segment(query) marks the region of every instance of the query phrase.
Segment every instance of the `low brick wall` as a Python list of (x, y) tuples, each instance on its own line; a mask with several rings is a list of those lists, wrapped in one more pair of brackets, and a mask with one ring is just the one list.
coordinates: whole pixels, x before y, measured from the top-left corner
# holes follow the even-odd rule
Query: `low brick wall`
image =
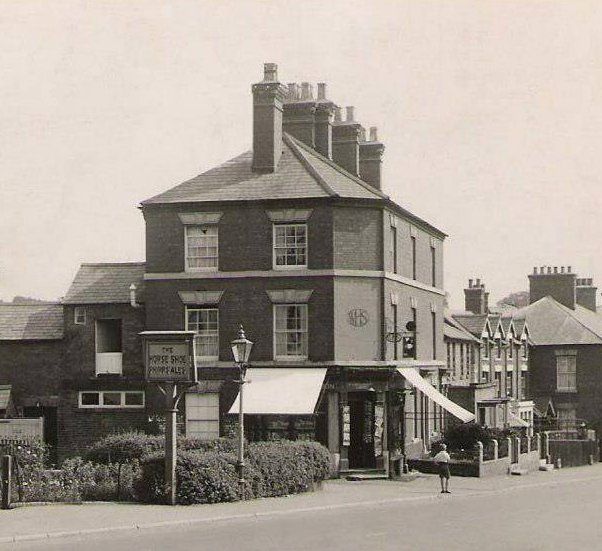
[(586, 465), (590, 464), (590, 460), (597, 463), (599, 460), (599, 451), (596, 440), (549, 440), (549, 450), (552, 464), (556, 464), (558, 457), (561, 461), (562, 467), (570, 467)]
[[(455, 462), (453, 461), (449, 463), (450, 469), (451, 476), (470, 477), (479, 477), (479, 464), (475, 462)], [(416, 470), (422, 473), (433, 474), (438, 474), (438, 467), (437, 463), (429, 459), (408, 459), (407, 463), (411, 470)]]

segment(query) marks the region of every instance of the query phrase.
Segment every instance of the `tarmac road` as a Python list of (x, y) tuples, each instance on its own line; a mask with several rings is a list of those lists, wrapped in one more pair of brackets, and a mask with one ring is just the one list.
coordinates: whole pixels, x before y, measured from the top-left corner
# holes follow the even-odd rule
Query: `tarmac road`
[[(523, 477), (524, 485), (500, 486), (496, 490), (486, 489), (477, 481), (463, 480), (459, 489), (450, 495), (436, 495), (431, 499), (408, 501), (372, 502), (365, 505), (318, 510), (291, 510), (251, 519), (219, 520), (197, 525), (175, 526), (10, 544), (11, 549), (110, 551), (157, 550), (218, 550), (222, 551), (321, 550), (469, 550), (548, 550), (601, 549), (602, 480), (599, 469), (594, 467), (594, 471), (571, 469), (577, 476), (570, 476), (567, 468), (559, 478)], [(375, 497), (379, 492), (377, 483), (361, 482), (374, 485)]]

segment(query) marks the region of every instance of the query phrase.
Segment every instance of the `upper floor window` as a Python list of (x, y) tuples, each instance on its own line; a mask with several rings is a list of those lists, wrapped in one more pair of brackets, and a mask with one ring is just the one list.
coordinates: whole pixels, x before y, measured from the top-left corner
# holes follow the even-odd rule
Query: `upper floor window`
[(308, 309), (307, 304), (274, 304), (274, 322), (275, 358), (298, 359), (306, 359), (308, 355)]
[(416, 246), (416, 238), (415, 236), (411, 236), (411, 245), (412, 267), (412, 279), (415, 280), (417, 279), (417, 262), (416, 253), (417, 255)]
[(303, 267), (307, 266), (307, 224), (275, 224), (273, 227), (273, 262), (274, 268)]
[(432, 359), (437, 359), (437, 320), (435, 312), (431, 312), (432, 338)]
[(524, 359), (528, 359), (528, 343), (525, 341), (523, 341), (522, 346), (522, 356)]
[(436, 251), (435, 247), (431, 246), (430, 251), (431, 249), (431, 283), (434, 288), (436, 285)]
[(392, 269), (393, 273), (398, 274), (398, 268), (397, 245), (397, 228), (394, 226), (390, 226), (390, 254)]
[(557, 381), (557, 391), (577, 391), (576, 378), (576, 355), (556, 355)]
[(218, 226), (215, 224), (207, 225), (185, 225), (186, 271), (207, 270), (215, 270), (218, 266)]
[(509, 351), (509, 358), (513, 358), (514, 354), (514, 340), (511, 336), (509, 339), (508, 347)]
[(74, 323), (76, 324), (85, 325), (86, 323), (86, 309), (83, 307), (75, 307), (74, 310)]
[(197, 359), (204, 360), (217, 360), (219, 355), (219, 313), (217, 308), (187, 308), (186, 313), (186, 328), (187, 330), (196, 332), (195, 341), (195, 354)]
[(488, 359), (489, 357), (489, 342), (487, 338), (484, 338), (482, 342), (482, 347), (481, 345), (483, 359)]
[(413, 306), (411, 309), (411, 319), (405, 326), (406, 331), (403, 336), (402, 343), (403, 341), (403, 358), (408, 358), (417, 359), (417, 310)]
[(98, 319), (96, 322), (96, 374), (116, 374), (118, 375), (122, 373), (122, 319)]

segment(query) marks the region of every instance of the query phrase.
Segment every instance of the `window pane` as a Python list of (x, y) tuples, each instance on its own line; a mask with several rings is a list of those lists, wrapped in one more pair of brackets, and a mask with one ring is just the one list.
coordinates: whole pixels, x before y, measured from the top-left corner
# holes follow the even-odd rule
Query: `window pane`
[(81, 404), (84, 405), (88, 406), (95, 405), (99, 405), (100, 398), (99, 397), (99, 393), (97, 392), (83, 392), (81, 395)]
[(142, 392), (125, 392), (125, 406), (143, 406), (143, 396), (144, 396)]
[(215, 224), (205, 226), (186, 226), (187, 249), (186, 253), (187, 261), (188, 268), (210, 268), (217, 267), (218, 263), (218, 228)]
[(121, 392), (104, 392), (102, 396), (103, 396), (103, 406), (121, 406)]
[(299, 266), (306, 265), (306, 224), (292, 224), (290, 225), (274, 225), (274, 258), (276, 266)]

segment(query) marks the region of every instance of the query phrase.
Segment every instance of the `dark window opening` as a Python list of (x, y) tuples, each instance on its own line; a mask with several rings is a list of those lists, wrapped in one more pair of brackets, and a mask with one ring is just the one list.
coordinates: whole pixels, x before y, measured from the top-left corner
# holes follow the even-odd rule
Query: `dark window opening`
[(122, 320), (118, 319), (105, 319), (96, 321), (96, 349), (97, 353), (111, 353), (122, 352)]

